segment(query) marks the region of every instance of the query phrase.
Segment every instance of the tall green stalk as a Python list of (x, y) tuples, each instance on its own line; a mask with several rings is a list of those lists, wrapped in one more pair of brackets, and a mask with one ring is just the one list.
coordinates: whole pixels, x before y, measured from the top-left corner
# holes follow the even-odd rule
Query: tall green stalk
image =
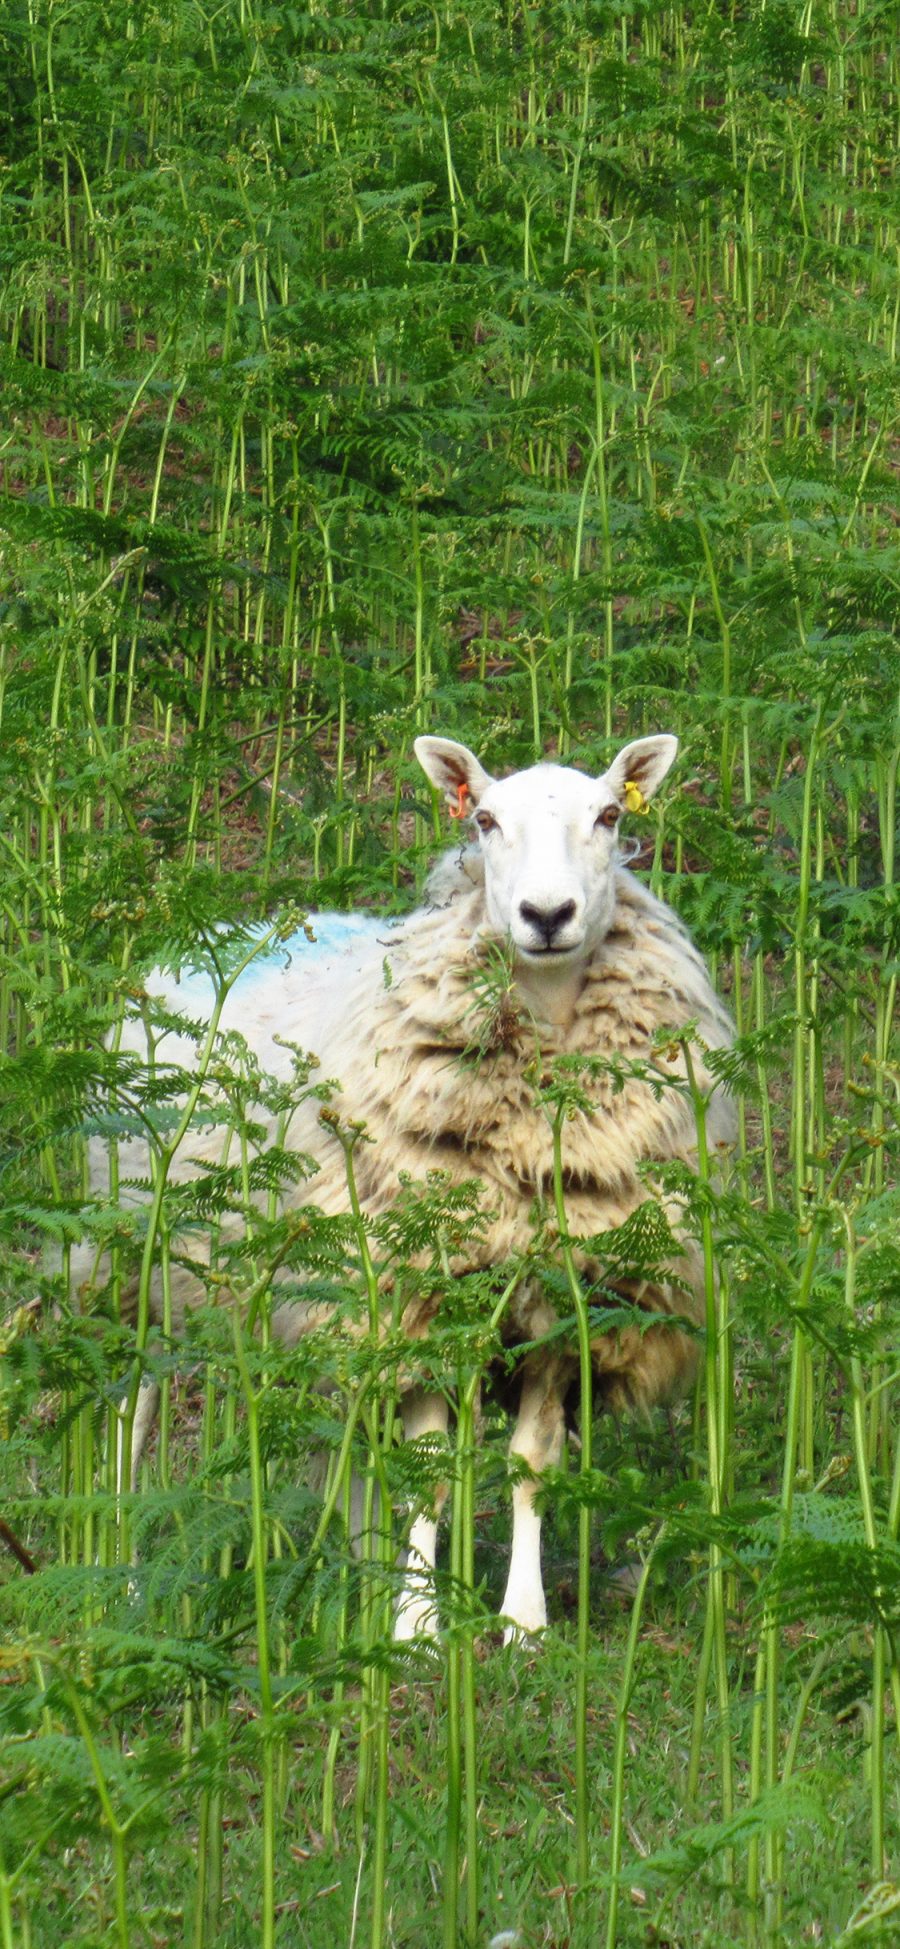
[(277, 1798), (276, 1792), (277, 1770), (274, 1700), (272, 1685), (270, 1633), (266, 1583), (268, 1551), (265, 1471), (261, 1453), (259, 1409), (264, 1390), (255, 1388), (244, 1344), (244, 1329), (240, 1306), (235, 1302), (232, 1315), (234, 1348), (246, 1414), (251, 1488), (251, 1543), (260, 1710), (262, 1801), (260, 1949), (274, 1949), (276, 1904), (275, 1866)]
[[(578, 1525), (578, 1607), (577, 1611), (574, 1718), (575, 1816), (576, 1875), (580, 1902), (584, 1902), (589, 1882), (591, 1817), (588, 1757), (588, 1693), (590, 1650), (591, 1508), (588, 1495), (579, 1498)], [(573, 1310), (578, 1344), (581, 1415), (580, 1476), (586, 1489), (590, 1485), (592, 1469), (592, 1358), (588, 1307), (574, 1258), (565, 1205), (562, 1156), (562, 1128), (570, 1106), (564, 1099), (556, 1106), (552, 1119), (554, 1205), (562, 1259)]]
[[(707, 1133), (708, 1098), (699, 1082), (694, 1056), (688, 1039), (681, 1044), (694, 1117), (697, 1142), (697, 1177), (700, 1199), (700, 1236), (703, 1264), (704, 1298), (704, 1365), (709, 1506), (714, 1522), (721, 1517), (725, 1502), (728, 1412), (727, 1405), (730, 1388), (725, 1327), (720, 1317), (711, 1203), (712, 1176)], [(709, 1630), (716, 1676), (720, 1771), (723, 1818), (730, 1819), (734, 1802), (730, 1690), (727, 1652), (723, 1552), (715, 1533), (709, 1547), (708, 1605), (710, 1616)], [(730, 1854), (726, 1862), (726, 1876), (731, 1880), (732, 1866)]]
[(665, 1535), (665, 1525), (661, 1525), (643, 1560), (632, 1606), (616, 1709), (610, 1820), (609, 1894), (605, 1940), (606, 1949), (614, 1949), (619, 1939), (619, 1888), (621, 1871), (623, 1834), (625, 1829), (625, 1768), (628, 1738), (628, 1721), (636, 1679), (636, 1666), (644, 1601), (655, 1557)]

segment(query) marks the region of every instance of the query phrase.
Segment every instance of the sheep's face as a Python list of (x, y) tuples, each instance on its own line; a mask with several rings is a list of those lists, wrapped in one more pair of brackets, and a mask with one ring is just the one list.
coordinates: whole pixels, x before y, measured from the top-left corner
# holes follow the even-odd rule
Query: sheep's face
[(676, 738), (665, 735), (634, 741), (621, 751), (607, 772), (597, 778), (554, 764), (541, 764), (500, 781), (491, 778), (468, 749), (447, 739), (419, 738), (415, 752), (432, 782), (446, 794), (454, 816), (470, 816), (484, 857), (487, 918), (492, 931), (511, 940), (519, 960), (533, 966), (560, 968), (587, 957), (609, 929), (614, 907), (614, 868), (618, 861), (618, 824), (623, 811), (644, 805), (670, 769), (678, 748)]

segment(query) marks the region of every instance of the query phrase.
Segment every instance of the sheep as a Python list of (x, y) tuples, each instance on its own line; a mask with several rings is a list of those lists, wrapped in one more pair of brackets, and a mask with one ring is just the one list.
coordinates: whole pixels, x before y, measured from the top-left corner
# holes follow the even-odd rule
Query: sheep
[[(679, 748), (673, 735), (631, 741), (599, 777), (547, 762), (497, 781), (465, 745), (433, 735), (415, 740), (417, 761), (472, 839), (444, 857), (431, 876), (424, 905), (395, 928), (369, 916), (311, 918), (319, 950), (257, 970), (231, 991), (220, 1026), (238, 1026), (264, 1067), (277, 1074), (287, 1059), (278, 1034), (316, 1052), (323, 1077), (338, 1078), (335, 1106), (343, 1125), (361, 1122), (369, 1139), (354, 1154), (363, 1211), (375, 1217), (394, 1201), (402, 1173), (419, 1180), (438, 1167), (454, 1182), (478, 1179), (484, 1188), (483, 1223), (454, 1272), (496, 1266), (524, 1252), (532, 1236), (535, 1202), (552, 1203), (553, 1133), (533, 1081), (557, 1056), (609, 1057), (621, 1066), (582, 1078), (591, 1103), (568, 1116), (561, 1132), (567, 1227), (576, 1240), (616, 1228), (650, 1197), (641, 1169), (676, 1160), (696, 1169), (696, 1120), (685, 1088), (660, 1087), (646, 1071), (655, 1034), (692, 1024), (694, 1076), (708, 1096), (708, 1138), (714, 1147), (734, 1141), (734, 1106), (705, 1063), (705, 1050), (726, 1050), (734, 1030), (683, 924), (624, 867), (617, 832), (623, 811), (644, 808), (667, 774)], [(532, 1636), (547, 1627), (537, 1496), (542, 1473), (562, 1458), (565, 1398), (577, 1373), (577, 1355), (553, 1329), (557, 1316), (538, 1279), (524, 1275), (502, 1322), (507, 1342), (546, 1340), (520, 1360), (521, 1391), (510, 1453), (517, 1459), (508, 1578), (501, 1608), (507, 1637)], [(629, 1297), (656, 1319), (594, 1335), (591, 1354), (599, 1393), (613, 1406), (645, 1411), (683, 1390), (695, 1368), (696, 1336), (657, 1317), (703, 1318), (703, 1267), (676, 1196), (659, 1194), (679, 1244), (671, 1276), (629, 1288)], [(433, 1637), (440, 1626), (433, 1588), (440, 1495), (411, 1522), (405, 1582), (394, 1620), (398, 1640)], [(348, 1208), (344, 1150), (310, 1099), (290, 1127), (290, 1145), (315, 1154), (319, 1173), (290, 1196), (334, 1214)], [(503, 1021), (472, 1062), (473, 978), (499, 945), (506, 953), (511, 979)], [(420, 1376), (405, 1387), (400, 1411), (406, 1440), (447, 1435), (447, 1400)], [(209, 1005), (200, 975), (177, 987), (157, 974), (147, 988), (187, 1014)], [(286, 1342), (297, 1340), (316, 1312), (295, 1301), (275, 1309), (273, 1331)], [(210, 1150), (209, 1130), (189, 1130), (172, 1169), (181, 1178)], [(175, 1315), (198, 1296), (189, 1272), (174, 1275)], [(119, 1160), (123, 1180), (147, 1165), (136, 1139)], [(403, 1325), (416, 1335), (428, 1327), (429, 1303), (420, 1299)], [(683, 1052), (674, 1043), (665, 1066), (669, 1081), (685, 1075)], [(135, 1427), (136, 1453), (146, 1431)]]

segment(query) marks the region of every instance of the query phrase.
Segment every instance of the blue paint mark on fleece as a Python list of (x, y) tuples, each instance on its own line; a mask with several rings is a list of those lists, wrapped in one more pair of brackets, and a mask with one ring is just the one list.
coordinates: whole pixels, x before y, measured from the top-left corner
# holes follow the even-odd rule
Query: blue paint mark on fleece
[(372, 937), (380, 931), (388, 942), (393, 923), (375, 915), (348, 913), (326, 913), (310, 916), (308, 924), (315, 938), (311, 943), (304, 930), (299, 930), (283, 941), (277, 943), (252, 966), (264, 965), (270, 958), (280, 956), (302, 956), (306, 958), (341, 950), (355, 940)]
[[(314, 938), (310, 940), (305, 930), (301, 929), (261, 950), (233, 984), (228, 1001), (244, 996), (249, 999), (258, 983), (269, 979), (274, 965), (292, 969), (299, 961), (312, 968), (324, 958), (336, 960), (335, 974), (339, 974), (340, 959), (362, 940), (377, 938), (384, 941), (386, 952), (390, 944), (391, 930), (397, 923), (376, 915), (334, 912), (310, 916), (308, 924)], [(186, 1014), (207, 1013), (212, 1006), (214, 991), (210, 975), (204, 970), (184, 967), (180, 972), (172, 998), (173, 1005)], [(267, 930), (261, 925), (257, 932), (261, 935)]]

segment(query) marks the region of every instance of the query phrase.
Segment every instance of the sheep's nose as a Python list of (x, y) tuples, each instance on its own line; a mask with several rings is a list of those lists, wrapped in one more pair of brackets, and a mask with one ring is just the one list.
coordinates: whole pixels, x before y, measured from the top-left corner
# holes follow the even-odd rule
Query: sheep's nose
[(576, 909), (575, 900), (570, 900), (551, 910), (539, 908), (526, 901), (520, 903), (520, 917), (543, 935), (548, 948), (559, 930), (574, 917)]

